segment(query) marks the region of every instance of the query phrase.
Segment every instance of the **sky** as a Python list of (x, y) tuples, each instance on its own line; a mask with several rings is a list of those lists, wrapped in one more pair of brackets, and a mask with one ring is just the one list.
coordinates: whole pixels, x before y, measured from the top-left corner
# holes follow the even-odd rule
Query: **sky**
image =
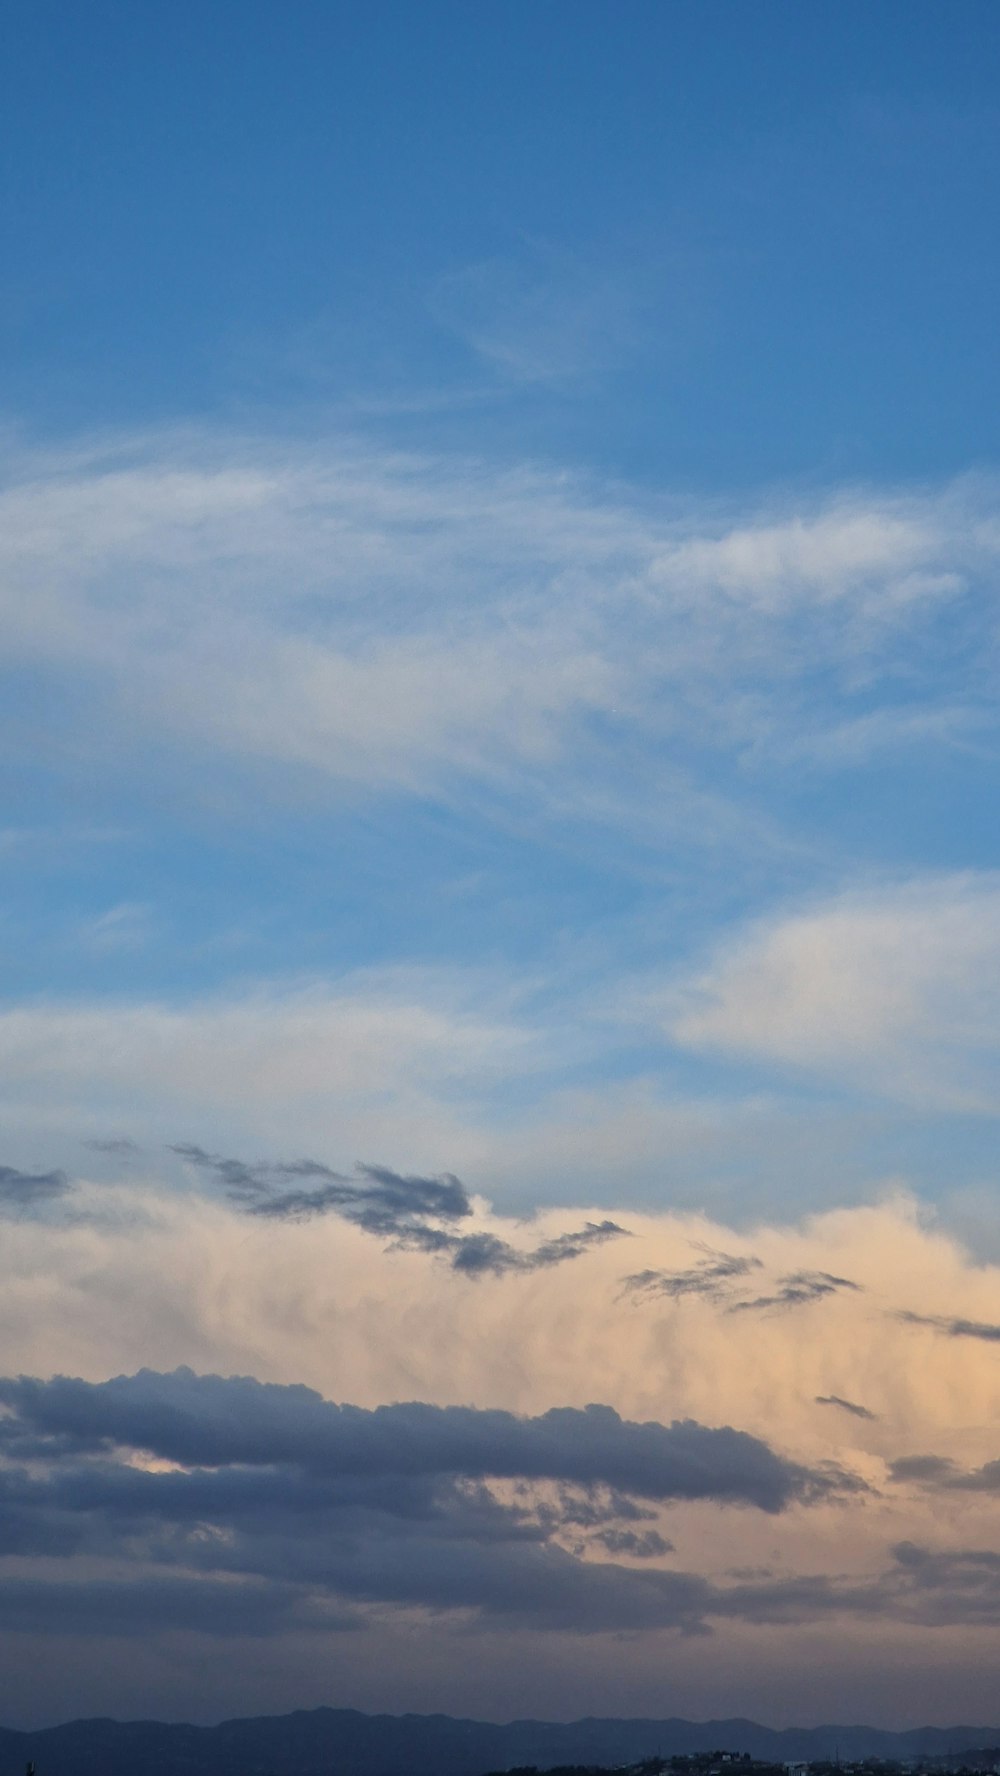
[(341, 5), (338, 0), (4, 0), (0, 114), (0, 868), (0, 1721), (25, 1728), (93, 1714), (197, 1720), (315, 1706), (563, 1719), (591, 1714), (1000, 1725), (1000, 1250), (997, 1137), (1000, 1042), (1000, 450), (996, 328), (1000, 266), (1000, 16), (992, 3), (669, 0)]

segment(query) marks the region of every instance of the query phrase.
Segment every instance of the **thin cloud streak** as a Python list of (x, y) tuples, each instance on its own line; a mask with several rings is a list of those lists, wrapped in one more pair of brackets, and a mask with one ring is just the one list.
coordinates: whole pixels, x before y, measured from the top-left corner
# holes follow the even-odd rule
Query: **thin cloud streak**
[(869, 1422), (877, 1422), (877, 1415), (861, 1404), (834, 1394), (829, 1395), (817, 1395), (814, 1402), (819, 1405), (832, 1406), (844, 1411), (856, 1418)]

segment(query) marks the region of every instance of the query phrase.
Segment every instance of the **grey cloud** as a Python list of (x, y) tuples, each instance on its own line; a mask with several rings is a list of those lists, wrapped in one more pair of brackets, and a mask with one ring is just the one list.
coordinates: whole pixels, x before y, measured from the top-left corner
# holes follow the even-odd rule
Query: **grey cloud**
[[(559, 1488), (557, 1508), (548, 1514), (552, 1525), (565, 1524), (588, 1529), (595, 1529), (611, 1523), (646, 1523), (654, 1520), (656, 1513), (646, 1505), (612, 1487), (600, 1488), (590, 1486), (585, 1490), (564, 1485)], [(538, 1514), (545, 1520), (546, 1510), (542, 1505)]]
[(492, 1233), (485, 1232), (458, 1238), (441, 1236), (441, 1243), (432, 1249), (446, 1250), (451, 1254), (453, 1268), (468, 1276), (500, 1275), (526, 1266), (520, 1256), (510, 1244)]
[(957, 1575), (962, 1583), (981, 1583), (985, 1576), (1000, 1575), (1000, 1554), (991, 1550), (932, 1550), (909, 1541), (903, 1541), (893, 1546), (892, 1553), (895, 1560), (918, 1578), (921, 1584), (934, 1587), (954, 1583)]
[(598, 1532), (595, 1538), (609, 1553), (644, 1559), (660, 1557), (673, 1550), (673, 1544), (669, 1542), (656, 1530), (638, 1531), (615, 1527)]
[[(650, 1569), (670, 1551), (648, 1502), (695, 1497), (777, 1510), (851, 1484), (849, 1477), (799, 1469), (744, 1432), (690, 1422), (630, 1424), (609, 1408), (557, 1409), (523, 1420), (509, 1413), (411, 1404), (369, 1410), (332, 1405), (308, 1388), (179, 1372), (167, 1376), (146, 1371), (97, 1384), (64, 1378), (1, 1381), (0, 1550), (100, 1563), (127, 1561), (136, 1577), (130, 1587), (90, 1580), (26, 1589), (21, 1625), (70, 1624), (82, 1632), (120, 1633), (183, 1624), (209, 1632), (239, 1633), (251, 1608), (257, 1633), (275, 1632), (362, 1605), (458, 1610), (538, 1627), (583, 1632), (671, 1626), (698, 1632), (712, 1606), (712, 1588), (696, 1575)], [(595, 1562), (557, 1540), (567, 1532), (580, 1546), (612, 1557)], [(487, 1481), (515, 1481), (513, 1500), (493, 1495)], [(177, 1466), (144, 1466), (149, 1455)], [(617, 1565), (616, 1554), (645, 1564)]]
[(730, 1292), (729, 1285), (745, 1277), (752, 1271), (762, 1268), (759, 1258), (735, 1256), (701, 1246), (706, 1255), (699, 1263), (687, 1269), (671, 1272), (649, 1269), (624, 1278), (624, 1292), (638, 1296), (662, 1296), (673, 1299), (689, 1296), (699, 1296), (714, 1300), (724, 1299)]
[(873, 1422), (877, 1421), (877, 1415), (863, 1405), (834, 1394), (823, 1396), (815, 1396), (815, 1403), (820, 1405), (836, 1407), (860, 1419)]
[(800, 1271), (780, 1277), (772, 1292), (751, 1298), (738, 1299), (740, 1286), (747, 1277), (763, 1268), (761, 1260), (752, 1256), (736, 1256), (701, 1246), (705, 1255), (698, 1263), (686, 1269), (671, 1271), (648, 1269), (624, 1278), (623, 1293), (636, 1297), (664, 1297), (670, 1299), (697, 1297), (726, 1305), (726, 1312), (756, 1311), (791, 1308), (808, 1304), (843, 1290), (860, 1291), (860, 1286), (849, 1279), (822, 1271)]
[(201, 1465), (290, 1463), (317, 1477), (426, 1475), (560, 1480), (579, 1485), (608, 1485), (630, 1495), (652, 1499), (702, 1498), (753, 1505), (774, 1513), (794, 1502), (859, 1488), (860, 1483), (837, 1470), (809, 1470), (783, 1459), (761, 1440), (730, 1427), (710, 1428), (691, 1420), (637, 1423), (624, 1420), (610, 1407), (555, 1408), (533, 1419), (503, 1411), (409, 1403), (368, 1409), (329, 1403), (309, 1388), (193, 1374), (183, 1368), (168, 1375), (147, 1371), (97, 1384), (61, 1377), (45, 1382), (25, 1378), (0, 1380), (0, 1399), (12, 1412), (0, 1425), (0, 1442), (12, 1450), (95, 1453), (119, 1446), (145, 1451), (166, 1460)]
[[(214, 1535), (202, 1524), (172, 1545), (166, 1538), (140, 1549), (134, 1531), (126, 1543), (136, 1571), (133, 1580), (17, 1581), (6, 1583), (0, 1605), (0, 1626), (37, 1632), (146, 1633), (184, 1627), (212, 1634), (267, 1634), (301, 1628), (352, 1629), (365, 1623), (364, 1606), (457, 1611), (507, 1626), (576, 1633), (673, 1629), (702, 1634), (714, 1619), (791, 1626), (833, 1617), (890, 1620), (929, 1630), (957, 1624), (994, 1628), (1000, 1623), (1000, 1555), (984, 1550), (935, 1551), (903, 1542), (892, 1550), (892, 1565), (872, 1579), (858, 1581), (836, 1574), (758, 1574), (720, 1585), (693, 1573), (581, 1559), (558, 1544), (526, 1539), (508, 1544), (467, 1533), (448, 1542), (423, 1523), (394, 1534), (379, 1534), (372, 1520), (352, 1519), (345, 1534), (296, 1515), (283, 1536), (271, 1524), (259, 1535)], [(610, 1551), (649, 1561), (669, 1550), (615, 1536), (609, 1532)], [(182, 1579), (163, 1570), (171, 1559), (187, 1569)]]
[[(332, 1407), (309, 1389), (177, 1373), (165, 1376), (144, 1372), (102, 1384), (22, 1379), (0, 1383), (4, 1461), (0, 1471), (0, 1550), (81, 1560), (81, 1577), (45, 1583), (23, 1574), (0, 1602), (0, 1625), (121, 1634), (184, 1626), (218, 1634), (279, 1633), (290, 1627), (355, 1627), (368, 1607), (460, 1611), (471, 1619), (581, 1633), (671, 1628), (694, 1634), (719, 1619), (788, 1624), (834, 1616), (883, 1618), (931, 1628), (958, 1622), (1000, 1624), (1000, 1554), (982, 1550), (934, 1550), (900, 1542), (886, 1571), (863, 1581), (836, 1574), (733, 1573), (724, 1584), (657, 1565), (672, 1551), (644, 1500), (735, 1497), (769, 1510), (816, 1493), (816, 1482), (749, 1436), (695, 1425), (629, 1424), (607, 1409), (561, 1409), (520, 1421), (509, 1414), (410, 1405), (370, 1410)], [(135, 1464), (143, 1450), (184, 1465), (166, 1469)], [(486, 1482), (499, 1474), (517, 1483), (497, 1496)]]
[(430, 1217), (451, 1222), (468, 1217), (472, 1213), (467, 1193), (459, 1180), (449, 1173), (434, 1177), (404, 1176), (384, 1167), (359, 1163), (351, 1175), (339, 1173), (312, 1159), (252, 1164), (207, 1152), (193, 1144), (174, 1144), (172, 1151), (212, 1177), (251, 1213), (273, 1218), (303, 1219), (333, 1211), (370, 1231), (390, 1237), (404, 1236), (413, 1224)]
[(987, 1322), (979, 1322), (957, 1317), (929, 1315), (907, 1310), (899, 1310), (894, 1317), (902, 1323), (929, 1328), (951, 1337), (968, 1338), (989, 1342), (1000, 1342), (1000, 1325)]
[(910, 1481), (926, 1487), (942, 1490), (1000, 1493), (1000, 1460), (993, 1460), (974, 1470), (963, 1472), (951, 1458), (929, 1454), (899, 1458), (889, 1464), (889, 1476), (893, 1481), (902, 1482)]
[(905, 1541), (890, 1549), (893, 1564), (871, 1580), (855, 1581), (827, 1574), (772, 1577), (731, 1587), (713, 1596), (710, 1613), (744, 1620), (775, 1623), (805, 1622), (830, 1614), (884, 1618), (928, 1629), (956, 1625), (992, 1627), (1000, 1623), (1000, 1555), (988, 1550), (933, 1550)]
[(196, 1168), (210, 1175), (234, 1198), (255, 1200), (269, 1188), (267, 1168), (249, 1165), (244, 1162), (211, 1153), (194, 1143), (172, 1143), (168, 1149)]
[(499, 1275), (511, 1272), (525, 1273), (548, 1268), (581, 1256), (590, 1247), (618, 1237), (630, 1237), (627, 1230), (608, 1218), (599, 1223), (587, 1222), (582, 1228), (554, 1237), (528, 1252), (522, 1252), (490, 1233), (446, 1238), (444, 1248), (451, 1253), (453, 1267), (464, 1274), (475, 1275), (487, 1273)]
[(140, 1154), (142, 1150), (137, 1143), (127, 1137), (90, 1138), (83, 1144), (91, 1150), (102, 1153), (112, 1157), (131, 1158)]
[(957, 1472), (955, 1465), (950, 1459), (932, 1455), (917, 1455), (895, 1459), (888, 1464), (888, 1474), (891, 1481), (898, 1482), (914, 1481), (921, 1484), (941, 1484)]
[(454, 1229), (473, 1213), (469, 1197), (460, 1180), (451, 1173), (432, 1177), (399, 1174), (386, 1167), (359, 1163), (351, 1175), (341, 1174), (312, 1159), (251, 1164), (212, 1153), (192, 1144), (174, 1144), (172, 1151), (214, 1179), (248, 1214), (279, 1220), (303, 1220), (332, 1212), (385, 1242), (392, 1248), (417, 1251), (448, 1258), (453, 1269), (469, 1278), (531, 1272), (580, 1257), (590, 1246), (627, 1234), (627, 1230), (610, 1220), (592, 1223), (544, 1242), (526, 1253), (491, 1232), (461, 1233)]
[(361, 1618), (343, 1611), (321, 1613), (309, 1610), (298, 1587), (273, 1581), (217, 1580), (207, 1577), (186, 1579), (145, 1574), (138, 1579), (61, 1581), (6, 1578), (0, 1590), (0, 1630), (8, 1632), (100, 1635), (114, 1637), (144, 1636), (182, 1628), (217, 1637), (245, 1636), (268, 1637), (282, 1630), (317, 1628), (344, 1631), (362, 1626)]
[(1000, 1555), (991, 1550), (971, 1549), (934, 1550), (907, 1541), (896, 1544), (892, 1552), (904, 1581), (902, 1589), (904, 1610), (924, 1626), (948, 1626), (960, 1623), (992, 1627), (1000, 1625)]
[(26, 1172), (6, 1165), (0, 1167), (0, 1214), (31, 1212), (66, 1196), (71, 1189), (66, 1173), (59, 1170), (37, 1173)]
[(780, 1278), (776, 1292), (750, 1300), (735, 1303), (729, 1308), (730, 1312), (791, 1308), (809, 1304), (842, 1291), (861, 1292), (861, 1285), (842, 1277), (822, 1271), (799, 1271)]

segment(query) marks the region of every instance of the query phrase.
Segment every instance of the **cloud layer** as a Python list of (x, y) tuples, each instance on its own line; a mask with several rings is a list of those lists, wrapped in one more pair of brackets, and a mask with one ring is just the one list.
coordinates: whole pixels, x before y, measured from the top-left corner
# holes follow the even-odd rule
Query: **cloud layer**
[[(156, 1179), (178, 1156), (135, 1153), (118, 1142), (106, 1158), (128, 1174), (115, 1184), (69, 1179), (44, 1216), (10, 1220), (0, 1330), (13, 1364), (0, 1389), (5, 1658), (40, 1635), (84, 1634), (95, 1647), (136, 1636), (271, 1647), (279, 1663), (304, 1644), (388, 1648), (400, 1632), (417, 1636), (429, 1659), (485, 1637), (502, 1661), (524, 1634), (544, 1640), (543, 1667), (561, 1663), (566, 1637), (607, 1650), (619, 1633), (649, 1636), (644, 1661), (663, 1640), (709, 1633), (724, 1668), (745, 1658), (744, 1634), (878, 1632), (883, 1649), (932, 1630), (975, 1658), (969, 1638), (1000, 1631), (1000, 1593), (990, 1547), (1000, 1383), (990, 1342), (952, 1333), (960, 1301), (970, 1325), (1000, 1317), (1000, 1282), (901, 1200), (791, 1225), (758, 1225), (751, 1235), (695, 1217), (629, 1214), (625, 1237), (581, 1238), (612, 1218), (589, 1204), (524, 1223), (496, 1214), (458, 1178), (399, 1174), (371, 1165), (337, 1175), (319, 1161), (244, 1161), (181, 1146), (191, 1182), (186, 1193)], [(406, 1237), (416, 1227), (511, 1255), (474, 1273), (448, 1247)], [(259, 1203), (336, 1186), (332, 1200), (261, 1216)], [(58, 1374), (71, 1341), (78, 1378)]]
[[(0, 720), (27, 807), (41, 782), (75, 809), (61, 849), (15, 820), (0, 838), (21, 895), (9, 953), (36, 953), (0, 1006), (0, 1203), (5, 1233), (0, 1296), (0, 1617), (5, 1665), (24, 1672), (44, 1634), (79, 1671), (109, 1647), (139, 1696), (142, 1657), (191, 1681), (206, 1657), (312, 1702), (388, 1666), (500, 1697), (542, 1672), (644, 1710), (669, 1669), (718, 1692), (806, 1659), (836, 1674), (935, 1658), (991, 1674), (1000, 1642), (995, 1518), (1000, 1308), (988, 1136), (1000, 1039), (1000, 895), (992, 846), (949, 836), (943, 816), (959, 778), (984, 793), (996, 768), (998, 487), (985, 477), (927, 489), (845, 489), (725, 502), (672, 498), (542, 467), (392, 450), (356, 435), (313, 440), (194, 428), (35, 450), (8, 440), (0, 513), (0, 639), (9, 675)], [(451, 290), (480, 354), (538, 380), (472, 312), (482, 289)], [(922, 1204), (905, 1185), (920, 1148)], [(954, 1231), (979, 1222), (974, 1257)]]

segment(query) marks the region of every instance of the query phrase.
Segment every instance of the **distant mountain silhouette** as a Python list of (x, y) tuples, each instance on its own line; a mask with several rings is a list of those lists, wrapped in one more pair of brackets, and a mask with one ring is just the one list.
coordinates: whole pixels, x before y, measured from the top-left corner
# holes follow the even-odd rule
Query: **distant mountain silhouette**
[(1000, 1744), (1000, 1727), (921, 1728), (897, 1733), (858, 1725), (776, 1730), (742, 1719), (696, 1723), (682, 1719), (585, 1719), (566, 1724), (528, 1720), (501, 1725), (440, 1715), (367, 1715), (356, 1711), (321, 1708), (284, 1715), (231, 1720), (212, 1727), (89, 1718), (30, 1733), (0, 1729), (0, 1776), (22, 1776), (28, 1760), (37, 1762), (39, 1776), (252, 1776), (470, 1776), (527, 1765), (622, 1764), (660, 1753), (666, 1755), (726, 1749), (777, 1762), (833, 1757), (838, 1748), (841, 1759), (869, 1757), (900, 1758), (960, 1751)]

